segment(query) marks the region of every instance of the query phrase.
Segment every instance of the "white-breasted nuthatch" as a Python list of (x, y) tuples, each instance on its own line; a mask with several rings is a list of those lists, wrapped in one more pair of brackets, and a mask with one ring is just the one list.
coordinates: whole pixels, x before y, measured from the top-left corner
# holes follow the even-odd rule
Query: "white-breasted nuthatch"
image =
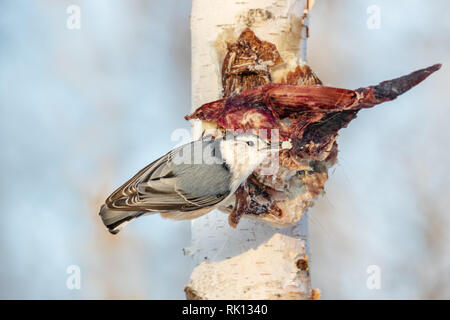
[(140, 216), (159, 212), (163, 217), (179, 220), (193, 219), (205, 214), (225, 203), (232, 197), (236, 190), (263, 161), (272, 152), (279, 152), (281, 143), (269, 143), (252, 134), (245, 133), (237, 135), (229, 135), (212, 140), (199, 140), (184, 145), (173, 150), (144, 168), (107, 198), (99, 213), (104, 224), (112, 234), (118, 233), (125, 224)]

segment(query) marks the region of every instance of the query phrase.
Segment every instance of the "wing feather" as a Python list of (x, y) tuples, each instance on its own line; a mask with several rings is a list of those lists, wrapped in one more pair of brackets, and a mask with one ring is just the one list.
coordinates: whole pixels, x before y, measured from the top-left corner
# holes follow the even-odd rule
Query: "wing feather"
[[(196, 141), (181, 147), (170, 152), (147, 166), (141, 170), (111, 195), (106, 201), (106, 205), (112, 209), (131, 211), (142, 210), (164, 212), (189, 212), (214, 206), (226, 198), (229, 194), (226, 187), (228, 181), (223, 181), (230, 176), (225, 168), (218, 164), (175, 164), (173, 160), (174, 154), (182, 148), (197, 148), (191, 144), (200, 143), (203, 149), (205, 143), (210, 143), (212, 142)], [(217, 188), (212, 188), (208, 184), (215, 181), (216, 178), (220, 182)], [(184, 180), (194, 181), (197, 183), (179, 183)], [(203, 179), (199, 178), (199, 174), (203, 175)], [(195, 181), (192, 177), (196, 177)]]

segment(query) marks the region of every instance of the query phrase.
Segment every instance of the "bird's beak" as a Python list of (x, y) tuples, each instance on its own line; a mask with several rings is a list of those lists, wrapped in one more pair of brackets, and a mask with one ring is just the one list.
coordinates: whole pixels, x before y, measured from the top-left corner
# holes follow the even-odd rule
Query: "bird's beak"
[(264, 148), (263, 149), (274, 151), (280, 151), (281, 149), (282, 141), (278, 141), (280, 142), (275, 142), (267, 143), (267, 146)]

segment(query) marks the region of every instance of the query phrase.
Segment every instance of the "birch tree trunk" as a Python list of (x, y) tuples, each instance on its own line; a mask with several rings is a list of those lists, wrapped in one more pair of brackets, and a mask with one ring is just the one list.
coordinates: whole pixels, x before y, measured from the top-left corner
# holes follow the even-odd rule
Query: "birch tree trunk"
[[(311, 287), (308, 257), (308, 219), (306, 213), (295, 226), (282, 229), (273, 228), (263, 222), (243, 218), (235, 230), (229, 227), (227, 215), (221, 212), (214, 211), (193, 221), (191, 225), (192, 237), (191, 247), (185, 249), (186, 254), (191, 256), (195, 267), (185, 291), (187, 299), (312, 299), (318, 294)], [(298, 65), (306, 59), (306, 51), (307, 15), (305, 9), (311, 4), (305, 0), (252, 0), (240, 1), (218, 0), (193, 0), (191, 19), (192, 45), (192, 111), (205, 103), (222, 98), (222, 85), (221, 70), (228, 42), (234, 42), (245, 28), (250, 28), (259, 39), (273, 43), (277, 48), (285, 64), (274, 73), (272, 81), (279, 82), (281, 76)], [(194, 139), (199, 139), (202, 129), (202, 124), (196, 121), (193, 125)]]

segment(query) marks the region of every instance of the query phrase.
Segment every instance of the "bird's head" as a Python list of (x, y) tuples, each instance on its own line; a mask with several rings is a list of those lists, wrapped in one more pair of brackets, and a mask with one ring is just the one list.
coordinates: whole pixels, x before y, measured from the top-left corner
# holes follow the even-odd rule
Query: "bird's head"
[(281, 143), (269, 143), (256, 135), (245, 133), (246, 134), (233, 135), (229, 135), (222, 138), (220, 145), (221, 153), (224, 161), (228, 166), (233, 175), (233, 177), (236, 181), (240, 181), (239, 184), (249, 176), (267, 157), (270, 153), (279, 152)]

